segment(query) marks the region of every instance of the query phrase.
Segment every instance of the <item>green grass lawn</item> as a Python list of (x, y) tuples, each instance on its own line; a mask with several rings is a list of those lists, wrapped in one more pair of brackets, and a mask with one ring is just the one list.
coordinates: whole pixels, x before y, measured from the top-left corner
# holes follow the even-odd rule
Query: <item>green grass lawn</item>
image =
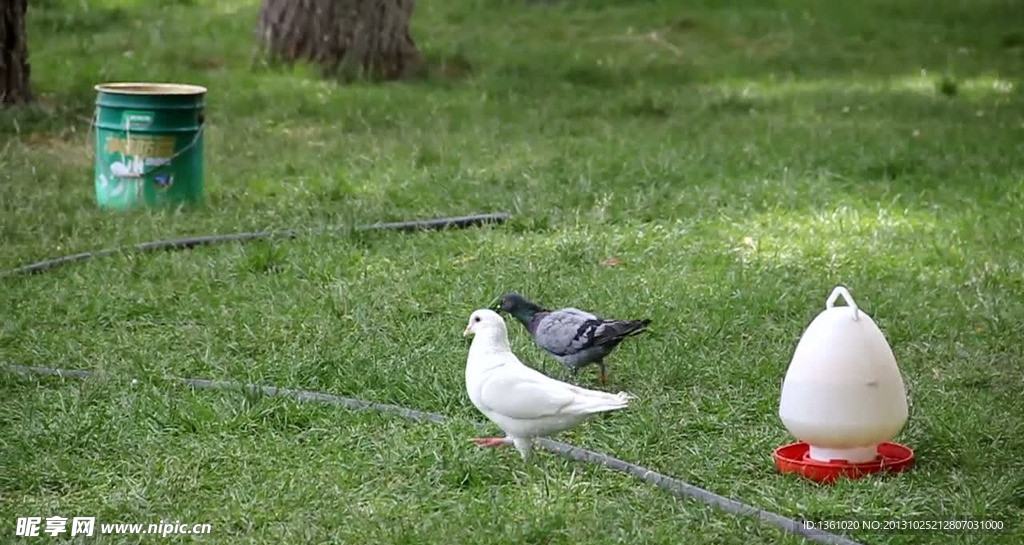
[[(212, 534), (188, 540), (197, 543), (798, 543), (773, 527), (676, 498), (624, 475), (542, 453), (530, 467), (512, 450), (478, 450), (469, 441), (481, 419), (464, 393), (465, 342), (460, 335), (471, 311), (514, 289), (548, 305), (576, 305), (617, 317), (654, 319), (651, 334), (627, 341), (609, 360), (610, 386), (639, 395), (638, 404), (558, 438), (670, 474), (723, 495), (791, 517), (910, 519), (987, 518), (1006, 522), (1008, 534), (852, 533), (865, 544), (1020, 543), (1024, 536), (1024, 96), (1024, 5), (1019, 1), (732, 2), (423, 0), (416, 7), (413, 36), (435, 66), (469, 63), (473, 70), (404, 83), (340, 85), (320, 80), (312, 70), (271, 71), (252, 62), (257, 1), (32, 0), (29, 21), (32, 74), (39, 101), (31, 108), (0, 112), (0, 270), (78, 251), (177, 236), (278, 228), (306, 228), (497, 211), (515, 215), (508, 225), (453, 232), (342, 234), (99, 259), (38, 276), (0, 278), (0, 363), (103, 370), (105, 377), (84, 381), (0, 376), (0, 543), (13, 541), (16, 516), (96, 516), (99, 522), (156, 523), (159, 519), (212, 524)], [(792, 440), (777, 417), (780, 385), (798, 338), (836, 284), (844, 284), (888, 336), (912, 402), (909, 422), (897, 440), (916, 448), (918, 464), (910, 473), (821, 486), (775, 473), (770, 451)], [(95, 83), (127, 80), (186, 82), (208, 86), (207, 207), (190, 211), (106, 213), (94, 207), (90, 132)], [(234, 380), (316, 390), (443, 413), (453, 418), (443, 425), (230, 392), (190, 391), (164, 379), (179, 376)], [(512, 346), (524, 361), (563, 378), (567, 376), (512, 323)], [(162, 537), (106, 536), (81, 543), (157, 543)], [(597, 387), (593, 368), (579, 382)]]

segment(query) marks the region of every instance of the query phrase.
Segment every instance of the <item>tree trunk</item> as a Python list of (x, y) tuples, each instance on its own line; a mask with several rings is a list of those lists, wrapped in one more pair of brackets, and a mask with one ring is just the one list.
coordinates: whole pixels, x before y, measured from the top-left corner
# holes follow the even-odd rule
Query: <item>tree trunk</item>
[(257, 38), (270, 61), (290, 64), (302, 60), (317, 63), (326, 76), (363, 77), (386, 79), (397, 79), (418, 73), (423, 65), (422, 57), (411, 35), (410, 20), (416, 0), (264, 0), (256, 29)]
[(27, 0), (3, 0), (0, 4), (0, 105), (28, 102), (31, 98), (29, 82), (29, 69), (25, 22), (25, 18), (27, 7)]

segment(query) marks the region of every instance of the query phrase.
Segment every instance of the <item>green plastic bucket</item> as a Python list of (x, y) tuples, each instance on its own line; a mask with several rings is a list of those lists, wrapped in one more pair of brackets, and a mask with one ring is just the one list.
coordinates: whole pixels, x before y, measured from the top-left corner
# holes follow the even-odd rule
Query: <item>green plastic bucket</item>
[(94, 86), (97, 92), (95, 125), (96, 132), (95, 190), (98, 203), (102, 208), (125, 209), (141, 206), (171, 206), (202, 203), (203, 197), (203, 147), (205, 88), (193, 85), (149, 83), (108, 83)]

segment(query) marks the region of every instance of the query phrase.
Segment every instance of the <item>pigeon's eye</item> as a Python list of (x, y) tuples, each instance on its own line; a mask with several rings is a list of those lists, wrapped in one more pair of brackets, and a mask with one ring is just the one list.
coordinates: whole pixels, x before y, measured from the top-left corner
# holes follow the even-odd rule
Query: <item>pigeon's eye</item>
[(474, 322), (480, 322), (481, 320), (482, 319), (478, 316), (474, 318)]

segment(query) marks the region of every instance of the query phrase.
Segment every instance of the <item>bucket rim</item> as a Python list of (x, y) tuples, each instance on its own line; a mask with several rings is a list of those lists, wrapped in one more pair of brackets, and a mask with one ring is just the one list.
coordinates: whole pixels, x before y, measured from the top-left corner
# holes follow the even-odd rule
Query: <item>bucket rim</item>
[(96, 91), (115, 94), (138, 95), (196, 95), (207, 93), (207, 88), (199, 85), (170, 83), (132, 82), (114, 82), (110, 83), (97, 84), (93, 87)]

